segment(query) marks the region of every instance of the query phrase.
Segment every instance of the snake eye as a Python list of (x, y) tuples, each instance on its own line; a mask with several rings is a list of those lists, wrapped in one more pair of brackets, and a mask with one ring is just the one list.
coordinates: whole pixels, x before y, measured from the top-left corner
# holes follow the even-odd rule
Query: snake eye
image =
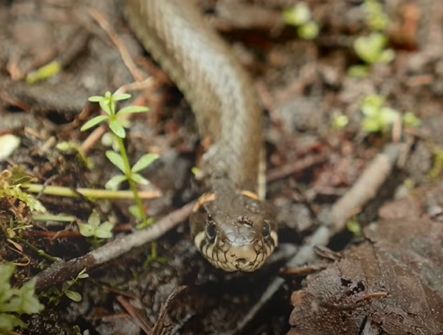
[(270, 223), (266, 221), (265, 221), (263, 225), (262, 232), (264, 238), (266, 238), (270, 237), (271, 231)]
[(206, 227), (206, 235), (209, 241), (212, 242), (215, 240), (217, 233), (216, 227), (214, 223), (213, 222), (209, 222)]

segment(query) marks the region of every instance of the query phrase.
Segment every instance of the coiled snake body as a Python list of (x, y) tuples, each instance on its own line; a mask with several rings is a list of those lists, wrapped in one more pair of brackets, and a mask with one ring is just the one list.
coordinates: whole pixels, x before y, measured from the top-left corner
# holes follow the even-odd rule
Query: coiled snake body
[(204, 170), (208, 177), (210, 192), (201, 196), (191, 218), (192, 230), (196, 246), (213, 265), (226, 271), (253, 271), (261, 267), (277, 245), (277, 237), (274, 219), (267, 205), (256, 196), (257, 191), (260, 155), (262, 148), (262, 114), (257, 105), (251, 83), (247, 75), (231, 54), (226, 44), (212, 29), (206, 22), (193, 3), (188, 0), (125, 0), (125, 11), (128, 22), (144, 46), (175, 82), (190, 104), (195, 114), (201, 137), (210, 137), (212, 146), (205, 156)]

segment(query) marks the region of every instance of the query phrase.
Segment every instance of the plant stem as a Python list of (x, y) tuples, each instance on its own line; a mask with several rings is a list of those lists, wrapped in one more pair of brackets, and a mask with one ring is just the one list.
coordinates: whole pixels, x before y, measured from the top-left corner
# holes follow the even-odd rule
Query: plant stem
[[(101, 189), (79, 188), (72, 188), (60, 186), (48, 186), (40, 184), (35, 184), (27, 183), (20, 185), (24, 190), (31, 193), (39, 193), (48, 195), (77, 198), (81, 196), (92, 199), (122, 200), (125, 199), (134, 199), (134, 195), (132, 191), (116, 191)], [(160, 196), (159, 192), (154, 191), (152, 192), (138, 192), (138, 197), (147, 200), (156, 198)]]
[(142, 222), (144, 225), (148, 225), (147, 218), (144, 206), (139, 194), (136, 184), (132, 178), (132, 171), (123, 141), (123, 139), (119, 137), (114, 134), (114, 137), (116, 141), (122, 158), (124, 163), (125, 172), (128, 182), (130, 188), (133, 194), (134, 200), (141, 216)]

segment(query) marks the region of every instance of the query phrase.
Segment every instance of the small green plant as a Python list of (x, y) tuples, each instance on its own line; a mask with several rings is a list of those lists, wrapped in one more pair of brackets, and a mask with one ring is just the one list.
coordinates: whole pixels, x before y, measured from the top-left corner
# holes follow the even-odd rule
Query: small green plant
[(371, 133), (384, 132), (390, 129), (393, 124), (397, 119), (402, 118), (402, 123), (405, 128), (415, 128), (420, 126), (421, 120), (411, 112), (408, 112), (402, 115), (396, 110), (386, 106), (384, 98), (379, 95), (374, 94), (365, 97), (362, 101), (361, 106), (361, 110), (364, 116), (361, 127), (364, 132)]
[(345, 115), (341, 113), (334, 113), (332, 117), (332, 128), (338, 130), (344, 129), (349, 123), (349, 118)]
[(84, 269), (79, 272), (75, 278), (67, 281), (63, 284), (61, 293), (71, 300), (75, 302), (79, 302), (83, 299), (80, 293), (76, 291), (72, 290), (72, 287), (78, 283), (81, 279), (85, 279), (89, 277), (90, 276), (86, 273), (86, 269)]
[(112, 238), (112, 234), (113, 224), (107, 221), (101, 223), (99, 214), (94, 210), (89, 217), (87, 223), (78, 223), (80, 235), (87, 237), (91, 237), (95, 239), (105, 239)]
[(90, 129), (102, 123), (106, 123), (110, 129), (118, 151), (107, 151), (106, 156), (122, 173), (113, 177), (106, 183), (106, 187), (110, 189), (117, 189), (123, 182), (127, 181), (135, 199), (135, 206), (130, 206), (130, 211), (145, 227), (153, 223), (147, 219), (144, 207), (138, 192), (137, 185), (145, 185), (149, 182), (138, 173), (147, 167), (158, 158), (158, 155), (150, 153), (144, 155), (131, 167), (123, 140), (126, 136), (126, 129), (129, 125), (126, 118), (129, 114), (148, 112), (148, 108), (140, 106), (127, 106), (117, 111), (117, 103), (130, 98), (130, 94), (111, 93), (107, 91), (104, 96), (91, 96), (88, 101), (100, 103), (99, 104), (104, 114), (95, 117), (84, 124), (81, 129), (83, 131)]
[(385, 99), (378, 95), (369, 95), (363, 99), (361, 106), (361, 110), (364, 116), (361, 127), (364, 132), (371, 133), (384, 132), (388, 130), (399, 116), (399, 113), (395, 110), (385, 105)]
[(369, 65), (373, 65), (379, 63), (387, 63), (391, 62), (394, 58), (395, 54), (393, 50), (386, 48), (387, 44), (387, 40), (386, 36), (380, 33), (375, 32), (367, 36), (358, 37), (354, 43), (354, 49), (356, 53), (363, 61)]
[(406, 128), (416, 128), (420, 126), (421, 125), (421, 121), (414, 113), (410, 112), (406, 112), (403, 116), (403, 123)]
[(384, 12), (382, 4), (377, 0), (364, 0), (363, 7), (366, 13), (366, 23), (369, 28), (374, 31), (385, 31), (388, 26), (389, 19), (385, 12)]
[(371, 32), (368, 36), (359, 36), (354, 42), (353, 47), (356, 54), (365, 64), (352, 66), (349, 70), (349, 75), (356, 77), (367, 77), (372, 66), (376, 64), (386, 64), (392, 61), (395, 56), (394, 50), (388, 48), (388, 40), (385, 32), (389, 23), (389, 17), (384, 13), (382, 4), (377, 0), (365, 0), (363, 5), (366, 15), (366, 23)]
[(37, 213), (45, 213), (46, 210), (42, 204), (33, 196), (22, 189), (22, 183), (25, 183), (31, 179), (26, 175), (22, 169), (18, 167), (14, 167), (13, 169), (0, 172), (0, 215), (2, 212), (2, 208), (7, 209), (3, 212), (9, 214), (5, 216), (0, 216), (0, 228), (4, 233), (7, 238), (11, 239), (16, 237), (29, 228), (32, 227), (31, 222), (31, 215)]
[(74, 302), (81, 302), (82, 298), (81, 294), (73, 289), (74, 286), (78, 284), (82, 280), (87, 278), (90, 276), (86, 272), (86, 268), (78, 273), (75, 278), (68, 280), (64, 282), (61, 289), (53, 287), (48, 289), (44, 294), (44, 295), (48, 302), (46, 303), (53, 305), (58, 305), (63, 297), (67, 297), (69, 299)]
[(19, 327), (23, 328), (26, 327), (25, 323), (20, 319), (20, 315), (25, 314), (31, 314), (38, 313), (43, 310), (44, 306), (39, 301), (35, 293), (35, 279), (28, 281), (19, 288), (13, 288), (10, 283), (10, 279), (15, 271), (15, 265), (8, 263), (2, 263), (0, 266), (0, 334), (8, 334), (12, 332), (14, 328)]
[(433, 164), (431, 169), (428, 174), (428, 178), (431, 180), (435, 180), (440, 176), (443, 169), (443, 148), (437, 146), (435, 147), (434, 147), (432, 151), (433, 157)]
[(300, 2), (291, 8), (287, 9), (283, 11), (283, 19), (286, 24), (294, 26), (297, 28), (297, 32), (299, 37), (303, 39), (310, 40), (316, 38), (319, 32), (319, 26), (312, 18), (311, 11), (305, 2)]

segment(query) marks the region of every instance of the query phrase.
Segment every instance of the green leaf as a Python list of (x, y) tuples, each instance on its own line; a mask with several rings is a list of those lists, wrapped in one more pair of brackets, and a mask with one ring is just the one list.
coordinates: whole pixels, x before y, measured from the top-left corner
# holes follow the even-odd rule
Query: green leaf
[(144, 169), (154, 162), (159, 157), (157, 154), (151, 153), (147, 153), (149, 154), (144, 154), (134, 165), (131, 170), (133, 171), (131, 172), (138, 172)]
[(79, 302), (83, 299), (82, 298), (81, 294), (75, 291), (69, 290), (68, 290), (64, 292), (64, 293), (69, 299), (75, 302)]
[(122, 156), (114, 151), (108, 150), (105, 154), (108, 159), (120, 170), (124, 173), (125, 173), (125, 165)]
[(107, 221), (103, 223), (96, 229), (95, 236), (103, 239), (112, 238), (112, 234), (113, 224)]
[(125, 130), (120, 121), (116, 119), (109, 121), (109, 126), (113, 133), (117, 136), (121, 138), (125, 138), (126, 135)]
[(88, 224), (94, 227), (98, 227), (98, 226), (100, 223), (100, 217), (98, 213), (94, 209), (88, 218)]
[(114, 93), (112, 96), (113, 100), (116, 101), (121, 101), (126, 100), (132, 97), (130, 96), (132, 95), (125, 93)]
[(119, 110), (118, 115), (122, 115), (136, 113), (144, 113), (149, 111), (149, 108), (142, 106), (128, 106)]
[(129, 212), (137, 219), (140, 220), (144, 217), (143, 216), (139, 207), (135, 205), (131, 205), (129, 208)]
[(134, 173), (131, 175), (131, 179), (136, 183), (142, 185), (148, 185), (149, 183), (150, 182), (139, 174), (138, 173)]
[(26, 325), (17, 317), (16, 316), (4, 313), (0, 313), (0, 334), (8, 334), (13, 331), (14, 328), (19, 327), (24, 328)]
[(80, 130), (83, 131), (87, 130), (94, 127), (108, 119), (108, 116), (106, 115), (100, 115), (93, 118), (88, 121), (82, 126)]
[(309, 21), (311, 17), (311, 13), (309, 7), (303, 2), (298, 2), (294, 7), (284, 10), (283, 15), (283, 19), (285, 23), (290, 25), (297, 26), (304, 24)]
[(88, 98), (88, 101), (93, 102), (99, 102), (105, 100), (106, 98), (102, 96), (92, 96)]
[(90, 224), (78, 223), (77, 223), (79, 227), (79, 231), (81, 235), (85, 237), (89, 237), (94, 236), (96, 227), (91, 226)]
[(81, 270), (77, 276), (78, 279), (84, 279), (89, 277), (89, 275), (90, 274), (86, 273), (86, 268), (85, 268)]
[(122, 182), (126, 181), (127, 179), (128, 178), (124, 175), (115, 175), (117, 176), (113, 176), (105, 185), (105, 188), (108, 189), (113, 190), (117, 190)]
[(319, 32), (319, 27), (317, 23), (313, 21), (310, 21), (302, 25), (297, 28), (297, 32), (300, 37), (306, 40), (311, 40), (315, 38), (316, 38)]
[(100, 101), (99, 102), (100, 107), (107, 115), (111, 116), (115, 114), (114, 112), (115, 110), (115, 103), (110, 99), (106, 99), (106, 98)]
[(35, 289), (36, 279), (34, 278), (24, 284), (20, 289), (19, 297), (21, 304), (19, 312), (29, 314), (38, 313), (45, 308), (39, 301), (35, 293)]

